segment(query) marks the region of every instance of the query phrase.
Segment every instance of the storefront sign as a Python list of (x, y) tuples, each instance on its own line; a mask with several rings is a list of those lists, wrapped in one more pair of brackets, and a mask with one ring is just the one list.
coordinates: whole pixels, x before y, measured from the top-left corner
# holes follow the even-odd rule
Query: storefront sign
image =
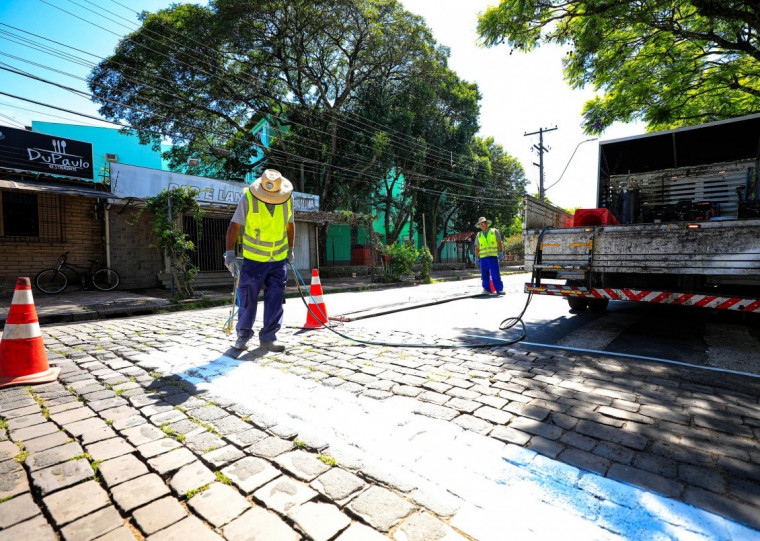
[[(156, 195), (165, 189), (171, 189), (182, 186), (197, 189), (200, 193), (196, 198), (199, 202), (217, 205), (236, 205), (243, 196), (248, 185), (244, 183), (225, 181), (171, 172), (116, 163), (110, 163), (111, 190), (114, 195), (121, 198), (145, 199)], [(292, 197), (294, 210), (307, 211), (319, 211), (319, 196), (294, 192)]]
[(0, 126), (0, 168), (10, 169), (18, 171), (42, 173), (63, 176), (83, 180), (93, 180), (92, 147), (90, 143), (24, 130)]

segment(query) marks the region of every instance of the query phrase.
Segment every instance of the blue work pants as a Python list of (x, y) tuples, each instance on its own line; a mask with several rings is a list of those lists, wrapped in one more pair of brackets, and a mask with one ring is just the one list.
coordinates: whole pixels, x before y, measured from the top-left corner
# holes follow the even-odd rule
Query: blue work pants
[(265, 289), (263, 295), (264, 307), (263, 325), (259, 333), (260, 342), (270, 342), (276, 340), (276, 332), (280, 330), (283, 318), (283, 304), (287, 275), (286, 260), (278, 261), (261, 262), (245, 259), (240, 269), (240, 275), (238, 291), (239, 298), (238, 303), (239, 308), (238, 321), (236, 328), (238, 337), (250, 338), (253, 334), (252, 329), (256, 316), (258, 298), (262, 285)]
[(499, 261), (497, 256), (486, 257), (480, 258), (481, 276), (483, 288), (484, 290), (491, 291), (490, 282), (492, 279), (496, 292), (500, 292), (503, 291), (503, 284), (500, 275)]

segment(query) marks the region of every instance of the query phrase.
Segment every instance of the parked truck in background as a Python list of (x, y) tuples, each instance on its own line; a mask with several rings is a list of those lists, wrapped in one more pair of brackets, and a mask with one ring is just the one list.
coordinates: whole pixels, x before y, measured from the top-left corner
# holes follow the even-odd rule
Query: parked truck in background
[(600, 142), (596, 208), (572, 214), (530, 196), (524, 198), (524, 225), (525, 267), (532, 273), (530, 282), (525, 284), (526, 293), (564, 296), (572, 310), (605, 310), (610, 300), (675, 304), (760, 313), (760, 191), (757, 184), (760, 165), (760, 114), (728, 120)]

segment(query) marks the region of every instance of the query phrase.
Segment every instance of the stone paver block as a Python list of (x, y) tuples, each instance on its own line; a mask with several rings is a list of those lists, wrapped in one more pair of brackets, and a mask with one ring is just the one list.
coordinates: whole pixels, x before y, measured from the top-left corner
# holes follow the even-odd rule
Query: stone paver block
[(264, 502), (266, 506), (279, 512), (285, 514), (293, 507), (305, 503), (315, 497), (318, 493), (306, 485), (298, 481), (283, 477), (281, 477), (272, 481), (254, 493), (254, 497), (259, 500)]
[(223, 474), (230, 478), (234, 485), (245, 494), (250, 494), (265, 484), (276, 478), (280, 475), (280, 471), (263, 459), (252, 457), (246, 457), (221, 470)]
[(71, 423), (65, 426), (66, 431), (75, 436), (80, 436), (88, 432), (109, 427), (102, 419), (96, 418), (89, 418)]
[(102, 462), (99, 466), (99, 470), (104, 480), (109, 487), (115, 486), (121, 483), (141, 476), (145, 474), (149, 473), (147, 467), (137, 458), (132, 454), (127, 454)]
[(134, 448), (122, 438), (114, 438), (106, 440), (100, 441), (86, 446), (87, 452), (91, 456), (92, 460), (107, 460), (133, 452)]
[(141, 425), (125, 429), (121, 431), (123, 436), (133, 445), (138, 446), (165, 437), (164, 432), (158, 428), (149, 424), (141, 424)]
[(245, 539), (249, 541), (267, 541), (271, 540), (284, 541), (299, 541), (302, 537), (276, 515), (259, 507), (254, 507), (223, 528), (224, 537), (231, 540), (238, 539)]
[(225, 436), (238, 433), (244, 432), (250, 429), (251, 425), (235, 416), (229, 415), (229, 416), (214, 420), (209, 423), (218, 430), (217, 431)]
[(155, 471), (161, 475), (165, 475), (177, 470), (183, 466), (191, 463), (195, 461), (196, 457), (192, 452), (185, 448), (178, 448), (178, 449), (159, 455), (149, 459), (148, 463)]
[(97, 442), (114, 438), (117, 436), (116, 432), (109, 426), (105, 426), (97, 429), (86, 432), (79, 437), (82, 444), (86, 445)]
[(174, 406), (162, 400), (157, 402), (156, 402), (140, 408), (140, 413), (148, 417), (152, 417), (156, 415), (175, 411), (180, 412)]
[(144, 535), (150, 535), (171, 525), (187, 517), (187, 512), (177, 500), (172, 497), (166, 497), (140, 508), (135, 511), (132, 516), (138, 528), (142, 531)]
[(269, 437), (257, 442), (248, 448), (247, 451), (254, 455), (269, 459), (273, 459), (279, 455), (289, 451), (294, 448), (294, 442), (275, 437)]
[(512, 414), (506, 411), (494, 408), (490, 406), (483, 406), (473, 412), (474, 416), (485, 420), (495, 424), (505, 425), (514, 417)]
[(453, 420), (455, 424), (467, 430), (470, 430), (482, 434), (486, 434), (492, 430), (493, 424), (482, 419), (469, 415), (464, 414), (457, 417)]
[(58, 526), (62, 526), (91, 513), (110, 504), (108, 494), (94, 481), (88, 481), (79, 485), (59, 492), (43, 498), (44, 505)]
[(124, 525), (124, 521), (115, 507), (109, 506), (84, 517), (64, 527), (61, 531), (63, 538), (67, 541), (89, 541), (97, 538)]
[(354, 523), (335, 540), (338, 541), (386, 541), (389, 538), (379, 533), (375, 530), (359, 523)]
[(172, 478), (170, 482), (171, 489), (179, 496), (184, 496), (190, 491), (198, 489), (216, 480), (215, 474), (200, 462), (200, 461), (196, 461), (181, 468)]
[(159, 476), (155, 474), (149, 474), (126, 482), (114, 487), (111, 492), (114, 500), (118, 506), (122, 511), (127, 512), (168, 494), (169, 490)]
[(3, 411), (2, 415), (5, 419), (9, 419), (40, 413), (40, 406), (35, 403), (25, 407), (15, 409), (7, 412)]
[(57, 432), (60, 430), (57, 425), (51, 422), (44, 423), (21, 429), (10, 431), (10, 436), (13, 441), (25, 441), (29, 440)]
[(296, 450), (279, 456), (274, 460), (278, 465), (296, 477), (304, 481), (310, 481), (330, 469), (330, 466), (317, 459), (315, 455), (300, 450)]
[(414, 412), (431, 418), (449, 421), (460, 415), (460, 412), (455, 409), (450, 408), (431, 403), (421, 403), (415, 408)]
[(17, 496), (7, 501), (0, 503), (0, 529), (6, 529), (18, 523), (26, 520), (40, 514), (40, 510), (29, 493), (25, 493)]
[(109, 421), (115, 421), (121, 419), (127, 418), (138, 414), (138, 410), (130, 406), (125, 404), (117, 407), (107, 409), (99, 412), (98, 415), (102, 418)]
[(332, 468), (312, 481), (311, 486), (331, 500), (341, 505), (368, 486), (362, 479), (355, 475), (340, 468)]
[(498, 425), (491, 431), (490, 436), (497, 439), (508, 443), (512, 443), (518, 445), (525, 445), (530, 439), (530, 435), (524, 432), (500, 425)]
[(148, 537), (146, 541), (223, 541), (223, 538), (215, 533), (201, 521), (197, 517), (191, 516), (183, 520)]
[(6, 420), (8, 428), (11, 432), (47, 422), (47, 419), (40, 413), (34, 413), (36, 414), (26, 415)]
[(23, 442), (25, 450), (31, 453), (38, 453), (64, 444), (70, 441), (71, 437), (67, 434), (65, 432), (59, 431), (37, 438)]
[(0, 499), (6, 499), (23, 493), (29, 491), (29, 485), (26, 473), (20, 464), (13, 459), (0, 462)]
[(0, 531), (0, 541), (14, 541), (23, 540), (46, 541), (57, 541), (58, 537), (45, 518), (41, 516), (34, 517), (36, 518), (19, 523), (14, 526), (4, 530)]
[[(185, 419), (187, 419), (187, 416), (178, 410), (171, 408), (170, 410), (155, 414), (150, 417), (151, 422), (160, 425), (164, 423), (171, 423)], [(144, 413), (144, 409), (140, 411)]]
[(665, 478), (660, 475), (655, 474), (632, 467), (619, 464), (613, 464), (607, 473), (607, 477), (645, 488), (672, 498), (678, 497), (681, 493), (683, 489), (682, 483)]
[(8, 460), (13, 458), (21, 452), (21, 449), (15, 444), (9, 441), (2, 441), (0, 444), (0, 461)]
[(244, 453), (232, 445), (228, 445), (221, 448), (213, 450), (204, 454), (202, 458), (216, 468), (220, 468), (237, 460), (245, 456)]
[(75, 400), (74, 401), (54, 406), (48, 408), (48, 413), (51, 415), (84, 407), (84, 403)]
[(190, 416), (205, 422), (211, 421), (225, 417), (230, 414), (217, 406), (213, 405), (193, 409), (187, 412), (189, 416)]
[(234, 434), (230, 434), (227, 438), (234, 444), (240, 447), (247, 447), (259, 441), (268, 437), (266, 433), (256, 428), (250, 428), (248, 430)]
[(604, 475), (610, 466), (610, 461), (604, 458), (587, 452), (572, 448), (568, 448), (560, 453), (559, 458), (562, 462), (581, 468), (596, 472)]
[(81, 407), (79, 408), (73, 409), (61, 413), (50, 415), (50, 419), (60, 425), (65, 426), (74, 422), (93, 417), (97, 414), (88, 407)]
[(146, 459), (168, 452), (181, 447), (181, 444), (175, 440), (170, 438), (163, 438), (147, 443), (143, 444), (137, 447), (137, 452)]
[(637, 450), (642, 450), (646, 447), (647, 441), (646, 437), (619, 429), (585, 420), (578, 423), (575, 430), (580, 433), (597, 439), (619, 444)]
[(122, 526), (94, 540), (95, 541), (137, 541), (137, 538), (127, 526)]
[(34, 471), (67, 461), (74, 457), (83, 455), (84, 451), (79, 444), (75, 442), (71, 442), (60, 446), (37, 453), (34, 453), (27, 456), (25, 463), (29, 467), (30, 471)]
[(200, 433), (193, 435), (187, 437), (184, 442), (188, 448), (197, 453), (202, 453), (207, 452), (212, 449), (222, 448), (226, 445), (225, 441), (212, 433), (204, 431)]
[(335, 505), (323, 503), (308, 502), (300, 506), (292, 508), (288, 513), (288, 516), (307, 536), (315, 541), (327, 541), (346, 528), (350, 525), (351, 520), (338, 509)]
[(523, 417), (518, 417), (511, 422), (509, 427), (535, 435), (541, 436), (547, 439), (554, 440), (558, 439), (563, 434), (563, 429), (558, 426), (546, 423), (532, 419)]
[(386, 532), (410, 514), (416, 509), (410, 503), (387, 489), (377, 486), (373, 486), (350, 502), (348, 506), (351, 511), (362, 517), (367, 523), (381, 531)]
[(449, 526), (438, 519), (427, 513), (416, 513), (404, 521), (399, 527), (393, 538), (398, 541), (421, 541), (436, 540), (457, 541), (466, 541), (465, 538), (456, 532)]
[(114, 429), (121, 431), (127, 429), (142, 425), (148, 423), (147, 419), (142, 416), (138, 414), (139, 415), (133, 415), (115, 420), (112, 425)]
[(228, 523), (251, 507), (247, 500), (242, 496), (232, 487), (221, 483), (212, 483), (208, 489), (194, 496), (188, 500), (188, 506), (208, 522), (216, 527), (220, 527)]
[(61, 489), (75, 484), (94, 475), (95, 473), (86, 458), (82, 458), (75, 461), (69, 461), (47, 468), (31, 472), (31, 477), (32, 483), (40, 492), (44, 496)]

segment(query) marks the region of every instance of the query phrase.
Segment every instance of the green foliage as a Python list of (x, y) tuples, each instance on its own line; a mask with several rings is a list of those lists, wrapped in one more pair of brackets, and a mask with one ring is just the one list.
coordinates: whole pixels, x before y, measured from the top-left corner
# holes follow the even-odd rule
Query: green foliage
[(511, 235), (507, 237), (502, 239), (502, 245), (504, 253), (507, 254), (524, 255), (524, 246), (522, 236), (522, 234), (517, 234), (515, 235)]
[[(181, 217), (191, 213), (199, 227), (199, 237), (202, 233), (200, 226), (203, 214), (195, 198), (200, 194), (199, 190), (186, 187), (177, 187), (170, 190), (164, 189), (160, 194), (146, 199), (146, 206), (136, 214), (131, 224), (135, 225), (145, 210), (149, 211), (151, 215), (151, 226), (155, 240), (151, 247), (155, 247), (163, 251), (171, 260), (171, 271), (180, 297), (188, 298), (193, 296), (192, 280), (199, 270), (191, 263), (190, 254), (195, 248), (189, 236), (182, 231), (182, 224)], [(171, 202), (171, 212), (168, 208)]]
[(427, 246), (424, 246), (417, 251), (417, 262), (420, 268), (419, 280), (423, 283), (431, 283), (431, 276), (433, 257)]
[(402, 276), (410, 274), (417, 260), (418, 256), (417, 250), (409, 243), (397, 243), (390, 245), (380, 245), (379, 250), (381, 254), (389, 258), (385, 271), (387, 280), (397, 282), (401, 280)]
[(599, 133), (616, 121), (644, 120), (652, 130), (700, 123), (756, 112), (760, 107), (760, 22), (756, 0), (650, 0), (638, 2), (621, 2), (617, 0), (549, 0), (541, 2), (502, 0), (499, 5), (488, 9), (480, 16), (478, 30), (481, 38), (487, 46), (506, 42), (519, 51), (529, 51), (545, 43), (557, 44), (570, 49), (564, 63), (565, 77), (575, 89), (590, 84), (603, 94), (587, 102), (584, 108), (584, 128), (587, 133)]

